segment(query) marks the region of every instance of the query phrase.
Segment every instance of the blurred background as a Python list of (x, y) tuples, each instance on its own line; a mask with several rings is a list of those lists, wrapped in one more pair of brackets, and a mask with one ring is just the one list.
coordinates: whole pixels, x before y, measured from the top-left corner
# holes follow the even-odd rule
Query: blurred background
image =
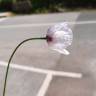
[(89, 10), (89, 9), (91, 10), (96, 9), (96, 0), (0, 0), (0, 10), (1, 12), (4, 11), (2, 12), (7, 11), (11, 11), (15, 13), (23, 14), (28, 13), (48, 13), (59, 12), (74, 11), (78, 11), (82, 9), (83, 10)]

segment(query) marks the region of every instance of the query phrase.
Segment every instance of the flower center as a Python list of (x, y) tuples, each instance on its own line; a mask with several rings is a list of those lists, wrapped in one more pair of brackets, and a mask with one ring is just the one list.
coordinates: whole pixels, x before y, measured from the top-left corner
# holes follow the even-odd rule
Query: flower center
[(47, 41), (48, 42), (52, 42), (53, 40), (53, 38), (52, 37), (47, 35), (46, 37)]

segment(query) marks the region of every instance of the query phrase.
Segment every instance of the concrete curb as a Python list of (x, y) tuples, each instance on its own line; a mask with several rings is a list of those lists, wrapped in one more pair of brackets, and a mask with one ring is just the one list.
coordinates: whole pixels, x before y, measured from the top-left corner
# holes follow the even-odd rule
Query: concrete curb
[(13, 16), (13, 13), (9, 12), (3, 12), (5, 13), (0, 13), (0, 18), (8, 17)]

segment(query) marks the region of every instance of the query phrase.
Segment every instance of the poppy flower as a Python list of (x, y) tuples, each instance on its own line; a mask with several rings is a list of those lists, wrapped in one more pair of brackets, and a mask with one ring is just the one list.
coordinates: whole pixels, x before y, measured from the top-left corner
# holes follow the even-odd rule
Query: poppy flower
[(69, 27), (67, 22), (63, 22), (63, 23), (56, 24), (48, 28), (47, 35), (46, 36), (47, 42), (51, 49), (55, 50), (56, 51), (57, 51), (62, 54), (69, 55), (70, 54), (69, 51), (66, 50), (66, 48), (70, 45), (71, 45), (73, 37), (73, 34), (71, 28)]

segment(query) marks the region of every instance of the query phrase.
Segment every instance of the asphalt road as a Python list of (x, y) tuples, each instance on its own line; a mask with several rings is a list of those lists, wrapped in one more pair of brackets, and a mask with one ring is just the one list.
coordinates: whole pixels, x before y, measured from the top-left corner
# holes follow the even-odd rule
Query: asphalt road
[[(40, 41), (40, 40), (28, 42), (21, 47), (20, 48), (15, 55), (12, 61), (12, 63), (14, 63), (21, 66), (28, 66), (28, 68), (34, 67), (36, 68), (48, 70), (52, 70), (56, 71), (82, 73), (82, 78), (76, 78), (60, 76), (52, 76), (51, 80), (49, 75), (49, 77), (48, 77), (50, 80), (49, 84), (48, 89), (42, 89), (42, 85), (44, 84), (44, 80), (46, 79), (46, 74), (43, 74), (25, 70), (10, 68), (10, 72), (9, 72), (7, 88), (6, 96), (57, 96), (96, 96), (96, 50), (96, 19), (96, 12), (92, 12), (88, 13), (89, 12), (84, 12), (82, 13), (78, 12), (76, 13), (67, 13), (43, 15), (18, 16), (8, 18), (0, 22), (0, 61), (4, 61), (8, 62), (8, 60), (12, 52), (16, 46), (17, 45), (23, 40), (31, 37), (35, 37), (46, 36), (46, 31), (50, 25), (51, 26), (54, 23), (62, 22), (65, 21), (78, 23), (80, 24), (70, 24), (71, 29), (72, 28), (74, 36), (74, 39), (72, 45), (67, 49), (69, 50), (71, 54), (69, 56), (65, 56), (58, 53), (49, 49), (47, 44), (46, 41)], [(0, 65), (0, 96), (2, 96), (2, 94), (4, 79), (5, 71), (6, 67)], [(46, 92), (44, 95), (42, 90), (45, 90)], [(90, 21), (89, 23), (87, 22)]]

